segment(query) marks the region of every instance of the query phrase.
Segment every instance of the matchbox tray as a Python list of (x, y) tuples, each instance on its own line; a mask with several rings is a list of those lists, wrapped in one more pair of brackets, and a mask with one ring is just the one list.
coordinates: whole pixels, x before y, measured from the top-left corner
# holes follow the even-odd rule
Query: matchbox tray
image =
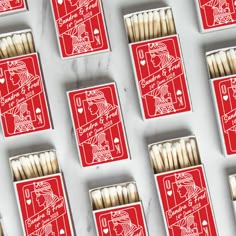
[(26, 10), (27, 10), (27, 8), (26, 1), (24, 0), (1, 0), (0, 3), (0, 16), (8, 14), (11, 14)]

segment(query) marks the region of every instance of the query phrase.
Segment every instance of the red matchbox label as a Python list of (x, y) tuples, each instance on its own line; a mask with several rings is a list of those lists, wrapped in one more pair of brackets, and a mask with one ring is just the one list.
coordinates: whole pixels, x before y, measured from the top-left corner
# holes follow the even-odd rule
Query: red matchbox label
[(236, 8), (235, 1), (233, 0), (196, 0), (198, 1), (198, 5), (201, 17), (202, 25), (203, 29), (206, 30), (222, 27), (229, 26), (235, 24), (236, 20)]
[(177, 35), (168, 37), (132, 44), (131, 47), (136, 75), (137, 84), (145, 118), (148, 119), (184, 112), (191, 110), (191, 107), (183, 63), (181, 56), (179, 41)]
[(16, 58), (1, 60), (0, 63), (0, 102), (1, 120), (5, 137), (8, 137), (23, 134), (46, 130), (51, 128), (49, 113), (42, 79), (40, 70), (38, 57), (37, 54), (29, 54), (31, 55), (21, 56)]
[(0, 0), (0, 15), (4, 13), (13, 13), (13, 12), (26, 9), (26, 5), (25, 0)]
[(77, 143), (80, 154), (82, 165), (84, 167), (122, 160), (129, 158), (126, 138), (118, 98), (116, 87), (114, 83), (110, 84), (72, 91), (68, 93), (69, 104), (70, 106)]
[(218, 114), (221, 127), (221, 129), (224, 141), (225, 150), (227, 155), (231, 155), (236, 154), (236, 141), (235, 143), (236, 137), (236, 76), (229, 78), (217, 79), (213, 81), (214, 96), (215, 96)]
[(55, 22), (57, 30), (58, 38), (60, 45), (61, 54), (63, 58), (65, 58), (93, 53), (109, 50), (109, 46), (105, 23), (102, 10), (102, 6), (100, 0), (68, 0), (70, 1), (62, 0), (51, 0), (53, 9)]
[(159, 175), (156, 176), (156, 180), (161, 198), (162, 205), (164, 212), (167, 228), (170, 236), (180, 235), (184, 236), (191, 235), (207, 236), (205, 235), (214, 236), (218, 235), (217, 230), (215, 224), (213, 213), (210, 201), (205, 177), (202, 165), (197, 167), (191, 168), (186, 169)]
[(72, 229), (65, 194), (61, 175), (60, 174), (49, 177), (41, 178), (40, 179), (30, 180), (15, 184), (20, 209), (25, 233), (24, 235), (28, 236), (43, 235), (63, 235), (70, 236), (74, 235)]
[(136, 236), (147, 236), (148, 234), (146, 228), (143, 211), (142, 208), (141, 203), (136, 203), (131, 205), (104, 210), (100, 210), (94, 213), (95, 217), (98, 235), (99, 236), (115, 236), (119, 235)]

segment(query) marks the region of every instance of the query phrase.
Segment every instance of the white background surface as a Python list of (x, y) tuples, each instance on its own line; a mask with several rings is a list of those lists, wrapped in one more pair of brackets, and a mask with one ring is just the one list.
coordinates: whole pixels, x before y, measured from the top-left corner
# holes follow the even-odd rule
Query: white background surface
[[(64, 173), (70, 202), (77, 235), (88, 236), (96, 235), (88, 194), (89, 188), (96, 187), (123, 181), (136, 180), (143, 203), (150, 236), (166, 235), (159, 202), (147, 153), (147, 144), (150, 142), (192, 133), (198, 138), (202, 160), (204, 164), (217, 223), (219, 235), (228, 236), (235, 236), (236, 228), (236, 223), (233, 212), (227, 179), (227, 174), (236, 172), (236, 159), (232, 158), (228, 159), (224, 158), (222, 154), (208, 78), (204, 56), (205, 51), (227, 46), (235, 46), (236, 40), (235, 28), (206, 34), (199, 34), (195, 5), (193, 0), (170, 0), (162, 2), (173, 7), (178, 34), (179, 32), (194, 112), (186, 114), (146, 121), (142, 121), (127, 42), (123, 23), (122, 14), (133, 10), (140, 5), (148, 8), (162, 6), (159, 1), (147, 0), (103, 0), (105, 15), (111, 44), (112, 52), (66, 61), (60, 60), (59, 53), (49, 0), (28, 0), (29, 12), (4, 17), (0, 17), (0, 32), (6, 32), (16, 29), (31, 27), (33, 31), (37, 50), (40, 54), (55, 130), (51, 131), (6, 139), (1, 138), (0, 143), (0, 211), (3, 217), (8, 236), (23, 236), (9, 168), (8, 158), (13, 155), (56, 147)], [(98, 168), (94, 167), (85, 169), (81, 169), (76, 148), (66, 95), (66, 91), (78, 88), (92, 79), (94, 84), (113, 80), (117, 82), (132, 160), (119, 163), (109, 164)]]

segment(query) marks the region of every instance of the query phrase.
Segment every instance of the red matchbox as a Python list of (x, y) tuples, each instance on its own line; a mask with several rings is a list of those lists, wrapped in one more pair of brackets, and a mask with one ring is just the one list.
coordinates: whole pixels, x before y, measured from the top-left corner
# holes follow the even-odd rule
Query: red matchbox
[(25, 0), (1, 0), (0, 3), (0, 16), (8, 14), (16, 13), (22, 11), (23, 11), (27, 9), (27, 6)]

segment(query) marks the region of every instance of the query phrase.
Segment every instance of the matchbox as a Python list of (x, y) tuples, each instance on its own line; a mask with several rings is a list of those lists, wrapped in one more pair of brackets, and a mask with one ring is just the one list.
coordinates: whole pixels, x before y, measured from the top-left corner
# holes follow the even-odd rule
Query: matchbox
[(52, 129), (52, 126), (50, 116), (44, 85), (38, 54), (35, 51), (33, 43), (32, 35), (30, 30), (26, 30), (7, 34), (0, 35), (3, 43), (1, 44), (0, 75), (0, 106), (1, 120), (4, 136), (9, 137)]
[(144, 119), (149, 119), (187, 112), (192, 110), (184, 65), (180, 46), (179, 37), (176, 33), (174, 20), (171, 8), (167, 7), (132, 13), (124, 16), (130, 51), (135, 77), (142, 113)]
[(11, 14), (27, 10), (26, 0), (1, 0), (0, 3), (0, 16), (6, 15), (7, 14)]
[(82, 166), (86, 167), (108, 163), (123, 160), (129, 159), (129, 153), (125, 131), (117, 90), (115, 83), (108, 83), (108, 84), (80, 89), (68, 92), (68, 99), (77, 145), (80, 156)]
[(222, 0), (224, 1), (218, 0), (195, 0), (199, 21), (200, 28), (201, 32), (206, 32), (223, 29), (233, 27), (235, 27), (236, 21), (236, 5), (234, 0)]
[(165, 220), (166, 231), (169, 236), (180, 235), (209, 235), (214, 236), (218, 235), (208, 188), (203, 165), (202, 165), (195, 136), (190, 136), (176, 139), (167, 140), (163, 142), (159, 142), (149, 145), (149, 152), (154, 172), (154, 177), (163, 212), (163, 216)]
[(75, 57), (84, 56), (97, 53), (103, 52), (110, 51), (110, 47), (103, 13), (102, 4), (101, 0), (74, 0), (70, 1), (60, 0), (51, 0), (51, 4), (53, 13), (60, 53), (62, 59), (67, 59)]
[(10, 164), (12, 172), (14, 187), (21, 219), (24, 235), (28, 236), (37, 235), (64, 235), (73, 236), (75, 235), (73, 229), (69, 207), (65, 188), (62, 173), (59, 167), (55, 150), (49, 150), (49, 151), (33, 153), (23, 155), (10, 158)]
[[(90, 197), (93, 211), (93, 215), (98, 236), (112, 236), (124, 234), (125, 235), (138, 235), (147, 236), (149, 235), (147, 230), (143, 208), (142, 203), (139, 199), (139, 196), (137, 199), (132, 197), (134, 193), (129, 192), (135, 190), (138, 197), (138, 194), (135, 183), (124, 183), (124, 184), (108, 186), (102, 188), (94, 189), (90, 191)], [(100, 197), (101, 197), (104, 204), (103, 209), (96, 208), (98, 202)], [(101, 195), (97, 194), (100, 192)], [(133, 188), (133, 190), (129, 189)]]

